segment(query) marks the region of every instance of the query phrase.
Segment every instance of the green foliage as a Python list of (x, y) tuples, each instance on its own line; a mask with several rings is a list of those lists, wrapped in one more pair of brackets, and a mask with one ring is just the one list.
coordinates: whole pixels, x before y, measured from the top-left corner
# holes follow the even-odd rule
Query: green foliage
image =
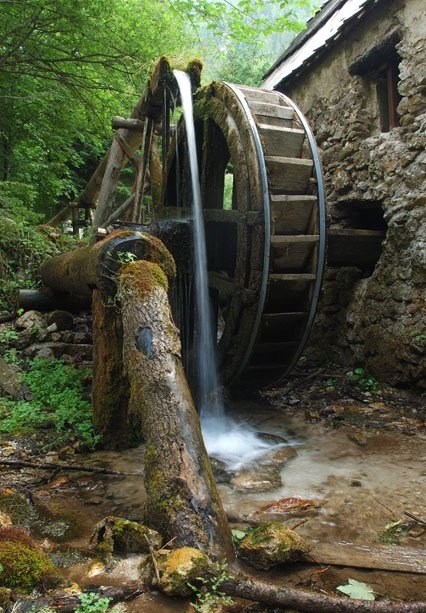
[(57, 443), (72, 436), (78, 436), (87, 447), (94, 448), (99, 438), (94, 432), (91, 421), (91, 403), (84, 399), (84, 381), (89, 374), (88, 369), (82, 370), (58, 361), (41, 358), (37, 358), (29, 363), (27, 371), (21, 375), (33, 398), (28, 401), (14, 401), (6, 399), (0, 399), (0, 432), (9, 433), (30, 432), (34, 431), (43, 424), (52, 423), (57, 430)]
[[(16, 293), (18, 289), (35, 287), (37, 284), (38, 270), (42, 260), (59, 253), (67, 247), (67, 242), (65, 238), (53, 240), (42, 227), (38, 228), (32, 225), (40, 219), (31, 208), (31, 195), (21, 183), (7, 182), (0, 182), (0, 214), (2, 218), (2, 231), (0, 237), (0, 277), (2, 282), (0, 288), (0, 310), (12, 310), (14, 305)], [(27, 209), (24, 199), (28, 198)]]
[(408, 531), (412, 526), (399, 520), (391, 522), (385, 525), (383, 532), (379, 534), (378, 538), (379, 542), (386, 544), (399, 544), (399, 540), (402, 533)]
[(420, 333), (415, 332), (412, 334), (412, 338), (416, 341), (422, 344), (426, 345), (426, 331), (422, 331), (424, 332), (418, 332)]
[(192, 603), (192, 608), (200, 613), (214, 613), (221, 605), (226, 606), (232, 606), (234, 603), (233, 599), (220, 590), (220, 586), (223, 582), (231, 577), (226, 562), (222, 561), (215, 565), (215, 575), (208, 577), (197, 577), (196, 581), (196, 585), (188, 584), (193, 591), (196, 597), (195, 603)]
[(88, 593), (83, 593), (79, 595), (79, 599), (81, 604), (75, 609), (75, 613), (104, 613), (108, 610), (111, 598), (107, 597), (102, 597), (94, 593), (90, 592)]
[(19, 337), (19, 336), (18, 332), (14, 329), (9, 329), (0, 333), (0, 344), (3, 345), (8, 345), (9, 343), (13, 343), (17, 341)]
[(372, 392), (373, 393), (377, 391), (378, 385), (378, 381), (373, 377), (368, 375), (366, 371), (363, 368), (359, 367), (355, 369), (350, 373), (350, 380), (357, 383), (364, 391)]
[(137, 100), (155, 61), (161, 55), (180, 55), (185, 52), (182, 40), (189, 44), (191, 37), (184, 22), (178, 21), (166, 3), (157, 4), (154, 11), (149, 0), (94, 0), (88, 3), (81, 0), (63, 0), (59, 6), (56, 0), (23, 0), (19, 2), (2, 2), (2, 18), (0, 22), (0, 38), (2, 45), (0, 68), (0, 111), (3, 121), (0, 131), (0, 181), (19, 181), (31, 191), (36, 210), (49, 216), (77, 195), (99, 162), (111, 140), (110, 117), (117, 114), (127, 114)]
[(247, 534), (247, 532), (245, 531), (240, 530), (236, 529), (233, 529), (231, 530), (233, 542), (237, 545), (238, 545)]
[(125, 252), (119, 252), (117, 253), (117, 257), (118, 261), (122, 264), (127, 264), (135, 262), (138, 258), (134, 253), (127, 251)]
[(300, 11), (315, 6), (319, 6), (319, 2), (312, 2), (308, 0), (276, 0), (266, 3), (262, 0), (237, 0), (231, 3), (220, 0), (169, 0), (170, 6), (200, 31), (203, 24), (211, 33), (240, 42), (248, 42), (258, 44), (261, 39), (273, 33), (291, 29), (299, 30), (304, 26), (300, 18)]

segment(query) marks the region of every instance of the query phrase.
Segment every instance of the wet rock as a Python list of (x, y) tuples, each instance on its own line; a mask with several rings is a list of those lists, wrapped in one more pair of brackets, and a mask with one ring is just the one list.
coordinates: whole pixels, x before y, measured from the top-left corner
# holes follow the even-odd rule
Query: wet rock
[(37, 357), (43, 357), (60, 359), (64, 354), (72, 357), (74, 361), (83, 360), (92, 360), (92, 345), (86, 344), (75, 345), (73, 344), (61, 342), (48, 342), (46, 343), (40, 343), (32, 344), (24, 350), (24, 354), (28, 357), (32, 358)]
[(237, 491), (244, 492), (266, 492), (280, 487), (282, 483), (280, 472), (277, 467), (269, 466), (252, 466), (241, 469), (231, 480), (231, 483)]
[(291, 497), (287, 498), (283, 498), (263, 506), (255, 514), (256, 521), (261, 520), (265, 521), (265, 519), (272, 520), (281, 519), (285, 517), (313, 515), (317, 513), (322, 503), (321, 501), (309, 499), (304, 499), (296, 497)]
[(25, 398), (28, 393), (27, 387), (22, 382), (20, 376), (20, 369), (15, 365), (6, 363), (0, 356), (0, 392), (12, 397), (14, 399), (19, 400)]
[(47, 319), (49, 325), (56, 325), (56, 331), (69, 330), (73, 329), (74, 325), (74, 319), (72, 314), (66, 311), (57, 309), (53, 311), (48, 314)]
[(149, 553), (150, 548), (157, 549), (162, 546), (163, 539), (159, 533), (137, 522), (122, 518), (113, 516), (108, 516), (96, 524), (91, 540), (97, 550), (109, 557), (112, 553)]
[(183, 547), (174, 550), (160, 557), (157, 562), (159, 577), (154, 584), (162, 591), (169, 596), (187, 596), (191, 594), (192, 590), (188, 584), (196, 581), (197, 577), (208, 571), (211, 566), (211, 562), (207, 555), (196, 548), (190, 547)]
[(210, 461), (214, 477), (217, 483), (229, 483), (231, 479), (231, 474), (225, 462), (211, 456)]
[(46, 329), (46, 324), (43, 316), (39, 311), (31, 310), (26, 312), (15, 321), (15, 325), (18, 330), (32, 330), (35, 328), (39, 328)]
[(262, 463), (270, 463), (278, 466), (282, 466), (297, 455), (296, 451), (293, 447), (287, 446), (278, 446), (273, 448), (262, 457)]
[(286, 527), (283, 523), (276, 521), (271, 521), (256, 528), (244, 537), (240, 543), (238, 548), (240, 557), (256, 568), (267, 570), (278, 565), (302, 560), (309, 550), (307, 543), (294, 531)]

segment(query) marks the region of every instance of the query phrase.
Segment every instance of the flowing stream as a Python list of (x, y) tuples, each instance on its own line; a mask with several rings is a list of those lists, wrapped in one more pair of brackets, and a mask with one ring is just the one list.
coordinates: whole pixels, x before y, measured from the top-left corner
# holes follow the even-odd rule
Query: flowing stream
[(209, 296), (206, 246), (202, 207), (194, 123), (191, 84), (188, 74), (174, 69), (174, 74), (180, 90), (186, 133), (191, 175), (194, 236), (194, 258), (196, 333), (196, 354), (198, 397), (203, 435), (206, 447), (209, 454), (223, 461), (231, 467), (237, 468), (252, 461), (270, 449), (272, 444), (261, 439), (253, 428), (237, 422), (225, 415), (224, 403), (221, 391), (216, 358), (216, 344), (213, 332), (211, 307)]

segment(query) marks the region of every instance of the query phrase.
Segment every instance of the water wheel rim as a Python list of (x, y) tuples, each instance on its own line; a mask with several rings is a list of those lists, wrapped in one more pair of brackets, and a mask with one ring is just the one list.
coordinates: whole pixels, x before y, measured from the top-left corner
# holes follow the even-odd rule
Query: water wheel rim
[(253, 136), (255, 149), (259, 166), (262, 198), (264, 218), (263, 217), (264, 229), (263, 264), (263, 273), (261, 278), (259, 299), (252, 331), (246, 349), (245, 353), (238, 368), (230, 381), (230, 384), (237, 380), (245, 369), (250, 359), (251, 355), (256, 339), (264, 307), (269, 276), (270, 242), (267, 238), (271, 232), (271, 224), (270, 201), (266, 166), (259, 134), (252, 114), (245, 98), (237, 86), (225, 81), (226, 86), (235, 94), (245, 114)]

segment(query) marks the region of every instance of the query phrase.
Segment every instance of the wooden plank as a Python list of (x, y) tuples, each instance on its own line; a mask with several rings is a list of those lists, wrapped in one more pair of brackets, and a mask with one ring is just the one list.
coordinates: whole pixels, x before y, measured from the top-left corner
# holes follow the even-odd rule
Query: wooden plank
[(272, 267), (274, 272), (289, 272), (293, 271), (304, 272), (311, 270), (310, 262), (314, 246), (319, 242), (319, 235), (297, 235), (295, 236), (275, 236), (271, 237), (271, 259)]
[(305, 137), (304, 130), (282, 126), (275, 126), (264, 123), (259, 123), (258, 129), (262, 139), (266, 155), (270, 155), (284, 157), (300, 157)]
[(274, 156), (265, 156), (265, 162), (267, 167), (270, 187), (275, 193), (302, 194), (306, 192), (312, 173), (313, 162), (309, 159), (303, 159)]
[(286, 283), (290, 282), (305, 283), (315, 280), (316, 276), (317, 275), (309, 273), (303, 274), (296, 274), (291, 273), (287, 274), (273, 274), (269, 275), (270, 282), (281, 282)]
[(271, 196), (271, 207), (272, 229), (273, 234), (297, 234), (307, 232), (309, 227), (313, 208), (317, 200), (316, 196), (302, 195), (294, 195), (279, 194)]
[(381, 254), (382, 250), (382, 243), (385, 237), (385, 232), (380, 230), (350, 229), (330, 229), (328, 233), (328, 242), (327, 261), (329, 266), (355, 266), (361, 268), (365, 266), (374, 266)]
[(292, 244), (309, 244), (309, 245), (317, 243), (319, 240), (319, 235), (310, 235), (299, 234), (295, 235), (275, 235), (271, 237), (271, 241), (273, 246), (279, 248), (285, 248)]
[(235, 282), (232, 278), (228, 277), (223, 274), (211, 271), (208, 274), (208, 283), (209, 287), (213, 288), (223, 293), (228, 296), (232, 296), (237, 290)]
[(274, 273), (269, 275), (269, 279), (267, 297), (265, 307), (265, 311), (270, 312), (295, 311), (303, 311), (308, 308), (309, 300), (309, 291), (312, 284), (316, 278), (316, 274), (308, 273), (298, 274), (292, 273), (280, 274)]
[(258, 88), (253, 88), (246, 86), (242, 86), (238, 85), (238, 89), (243, 93), (250, 103), (254, 101), (275, 104), (280, 104), (280, 96), (275, 92), (267, 90), (263, 90)]
[(270, 125), (287, 127), (291, 128), (295, 128), (300, 125), (294, 112), (293, 109), (276, 104), (272, 104), (248, 100), (250, 109), (254, 113), (255, 119), (259, 124), (264, 123)]
[(339, 566), (415, 573), (420, 574), (426, 574), (426, 550), (402, 547), (398, 545), (363, 545), (346, 542), (339, 542), (325, 543), (317, 541), (310, 541), (311, 548), (309, 554), (317, 563)]
[(206, 222), (233, 223), (246, 223), (250, 225), (260, 223), (263, 217), (263, 211), (242, 211), (235, 209), (203, 209), (203, 217)]

